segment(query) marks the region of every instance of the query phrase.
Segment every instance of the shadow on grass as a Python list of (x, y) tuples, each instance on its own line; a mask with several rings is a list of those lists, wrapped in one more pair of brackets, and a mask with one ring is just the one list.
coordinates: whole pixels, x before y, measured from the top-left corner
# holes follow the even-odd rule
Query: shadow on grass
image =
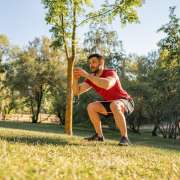
[(64, 146), (69, 144), (68, 141), (62, 138), (54, 139), (56, 138), (43, 137), (27, 136), (0, 136), (0, 139), (3, 140), (7, 141), (11, 143), (22, 143), (30, 145), (59, 145)]
[[(166, 139), (159, 137), (153, 137), (152, 138), (151, 133), (145, 132), (141, 134), (143, 135), (133, 134), (135, 133), (129, 133), (129, 135), (130, 139), (133, 144), (133, 145), (144, 146), (153, 147), (162, 149), (175, 150), (180, 151), (180, 140)], [(77, 143), (72, 142), (74, 143), (69, 142), (66, 138), (63, 138), (59, 136), (58, 138), (43, 137), (29, 136), (0, 136), (0, 138), (9, 142), (16, 142), (29, 144), (38, 145), (50, 144), (53, 145), (60, 145), (64, 146), (66, 145), (89, 146), (93, 146), (96, 144), (92, 143), (85, 143), (81, 142)], [(58, 125), (50, 124), (40, 124), (24, 123), (20, 122), (4, 121), (0, 121), (0, 127), (5, 128), (33, 131), (50, 133), (63, 134), (64, 132), (64, 127)], [(74, 135), (84, 137), (93, 133), (91, 127), (90, 129), (82, 127), (76, 127), (78, 126), (74, 127)], [(119, 135), (118, 130), (114, 130), (104, 129), (104, 134), (106, 138), (112, 140), (116, 140), (118, 145)], [(102, 143), (102, 145), (114, 146), (116, 144), (112, 144)]]
[(149, 131), (149, 133), (145, 132), (147, 133), (142, 133), (142, 135), (138, 136), (139, 135), (134, 135), (134, 137), (131, 133), (131, 138), (132, 142), (136, 145), (142, 146), (146, 146), (153, 147), (161, 149), (176, 150), (180, 152), (180, 142), (179, 140), (171, 139), (166, 139), (162, 137), (153, 137)]
[[(33, 131), (49, 133), (61, 134), (64, 133), (64, 126), (62, 125), (53, 124), (39, 123), (24, 122), (8, 121), (0, 121), (0, 128), (5, 128), (21, 130)], [(88, 133), (94, 132), (92, 128), (83, 127), (81, 126), (76, 126), (73, 128), (73, 132), (74, 130), (75, 134), (79, 134), (81, 136), (86, 136), (88, 132), (90, 132)]]
[(51, 124), (44, 124), (38, 123), (24, 122), (8, 121), (0, 121), (0, 127), (4, 128), (17, 129), (23, 130), (34, 131), (50, 133), (63, 133), (63, 127), (59, 125)]
[[(86, 144), (82, 143), (76, 143), (68, 141), (68, 138), (62, 138), (62, 136), (57, 136), (53, 138), (39, 134), (38, 136), (36, 135), (15, 135), (17, 134), (12, 135), (12, 136), (8, 134), (9, 135), (0, 135), (0, 140), (4, 140), (9, 142), (12, 143), (21, 143), (35, 145), (59, 145), (63, 146), (68, 145), (79, 146), (83, 146)], [(24, 130), (36, 132), (51, 133), (57, 134), (61, 135), (64, 134), (64, 127), (62, 126), (57, 125), (53, 124), (33, 124), (28, 122), (24, 122), (6, 121), (0, 121), (0, 128), (5, 128), (15, 130)], [(86, 131), (82, 128), (76, 128), (76, 130), (74, 130), (78, 132), (73, 134), (80, 136), (84, 136), (87, 135), (87, 128)], [(94, 146), (94, 144), (87, 144), (87, 146)]]

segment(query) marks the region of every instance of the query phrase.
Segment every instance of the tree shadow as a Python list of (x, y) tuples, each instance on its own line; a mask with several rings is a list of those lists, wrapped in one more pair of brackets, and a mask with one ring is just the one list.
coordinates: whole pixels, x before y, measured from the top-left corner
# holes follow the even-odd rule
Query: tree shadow
[[(136, 133), (130, 132), (129, 133), (129, 137), (131, 144), (132, 145), (128, 147), (132, 147), (132, 148), (136, 146), (151, 147), (161, 149), (174, 150), (180, 152), (180, 141), (175, 139), (166, 139), (162, 137), (157, 136), (157, 137), (152, 136), (151, 133), (152, 132), (143, 132), (141, 135)], [(114, 130), (114, 131), (106, 129), (104, 129), (104, 131), (105, 139), (109, 140), (113, 140), (116, 141), (112, 144), (109, 145), (118, 145), (120, 138), (120, 136), (118, 130)], [(82, 136), (87, 136), (87, 132), (75, 132), (75, 135)], [(122, 147), (121, 145), (120, 147)]]
[(38, 123), (24, 122), (8, 121), (0, 121), (0, 127), (4, 128), (15, 129), (24, 130), (33, 131), (42, 132), (51, 133), (55, 133), (60, 134), (58, 133), (63, 133), (63, 126), (58, 125), (54, 124), (46, 124)]
[[(77, 136), (82, 137), (82, 141), (78, 142), (70, 142), (67, 138), (63, 138), (60, 136), (53, 138), (47, 136), (43, 137), (43, 136), (38, 137), (34, 136), (2, 136), (1, 134), (0, 138), (9, 142), (14, 142), (30, 144), (35, 145), (43, 145), (47, 144), (56, 145), (66, 146), (64, 145), (83, 146), (95, 146), (96, 144), (97, 143), (91, 142), (87, 142), (83, 141), (83, 137), (87, 136), (89, 134), (90, 136), (93, 132), (92, 128), (77, 127), (77, 125), (74, 129), (74, 135)], [(152, 137), (150, 132), (143, 132), (142, 135), (137, 134), (130, 132), (129, 137), (133, 145), (129, 148), (139, 145), (137, 146), (144, 146), (157, 148), (162, 149), (173, 150), (180, 151), (180, 142), (179, 140), (169, 139), (165, 139), (161, 137)], [(38, 124), (26, 123), (18, 122), (4, 121), (0, 121), (0, 127), (5, 128), (24, 130), (39, 132), (53, 133), (58, 134), (60, 135), (64, 133), (64, 127), (62, 126), (51, 124)], [(116, 142), (110, 143), (99, 143), (97, 144), (101, 145), (113, 146), (118, 145), (119, 137), (119, 132), (116, 130), (110, 130), (106, 128), (103, 131), (106, 139), (113, 140)]]
[(59, 145), (64, 146), (69, 144), (67, 140), (62, 138), (55, 139), (57, 138), (43, 137), (27, 136), (0, 136), (0, 139), (3, 140), (4, 140), (11, 143), (21, 143), (31, 145), (35, 145), (33, 146), (40, 145)]
[(147, 132), (145, 133), (141, 133), (143, 134), (138, 137), (138, 135), (132, 136), (131, 137), (132, 141), (134, 144), (135, 145), (143, 146), (154, 147), (160, 149), (175, 150), (180, 152), (180, 141), (175, 139), (168, 139), (168, 138), (166, 139), (162, 137), (157, 136), (157, 137), (152, 136), (151, 132), (147, 133)]

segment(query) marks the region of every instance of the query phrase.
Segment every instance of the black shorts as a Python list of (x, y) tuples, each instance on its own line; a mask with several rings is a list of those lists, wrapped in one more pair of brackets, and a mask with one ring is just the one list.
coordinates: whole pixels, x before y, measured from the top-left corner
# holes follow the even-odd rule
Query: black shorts
[[(134, 110), (134, 103), (133, 99), (117, 99), (120, 100), (124, 105), (125, 109), (125, 113), (126, 115), (130, 115)], [(100, 102), (105, 108), (108, 113), (112, 113), (111, 109), (110, 108), (111, 101), (100, 101)]]

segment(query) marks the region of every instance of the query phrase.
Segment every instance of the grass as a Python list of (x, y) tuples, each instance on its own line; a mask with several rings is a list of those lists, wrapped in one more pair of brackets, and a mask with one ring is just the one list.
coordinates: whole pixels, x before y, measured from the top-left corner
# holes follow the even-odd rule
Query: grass
[(146, 132), (140, 135), (130, 133), (129, 135), (133, 145), (128, 147), (121, 147), (116, 144), (118, 144), (119, 136), (117, 131), (103, 130), (107, 141), (98, 143), (94, 142), (87, 142), (83, 140), (83, 137), (92, 133), (90, 129), (76, 126), (74, 129), (74, 136), (71, 137), (63, 133), (63, 128), (57, 125), (47, 124), (34, 124), (28, 123), (6, 122), (0, 121), (0, 179), (28, 179), (49, 180), (62, 179), (78, 180), (80, 179), (85, 180), (102, 179), (102, 180), (117, 179), (180, 179), (180, 144), (179, 140), (170, 140), (157, 137), (151, 137), (150, 133)]

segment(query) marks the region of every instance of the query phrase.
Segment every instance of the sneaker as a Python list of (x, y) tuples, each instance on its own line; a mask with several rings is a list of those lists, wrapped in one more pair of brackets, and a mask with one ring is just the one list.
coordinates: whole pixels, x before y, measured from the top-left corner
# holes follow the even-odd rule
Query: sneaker
[(119, 143), (120, 146), (128, 146), (130, 143), (127, 137), (122, 136)]
[(104, 136), (98, 136), (97, 132), (95, 135), (88, 137), (84, 138), (85, 140), (92, 141), (104, 141)]

